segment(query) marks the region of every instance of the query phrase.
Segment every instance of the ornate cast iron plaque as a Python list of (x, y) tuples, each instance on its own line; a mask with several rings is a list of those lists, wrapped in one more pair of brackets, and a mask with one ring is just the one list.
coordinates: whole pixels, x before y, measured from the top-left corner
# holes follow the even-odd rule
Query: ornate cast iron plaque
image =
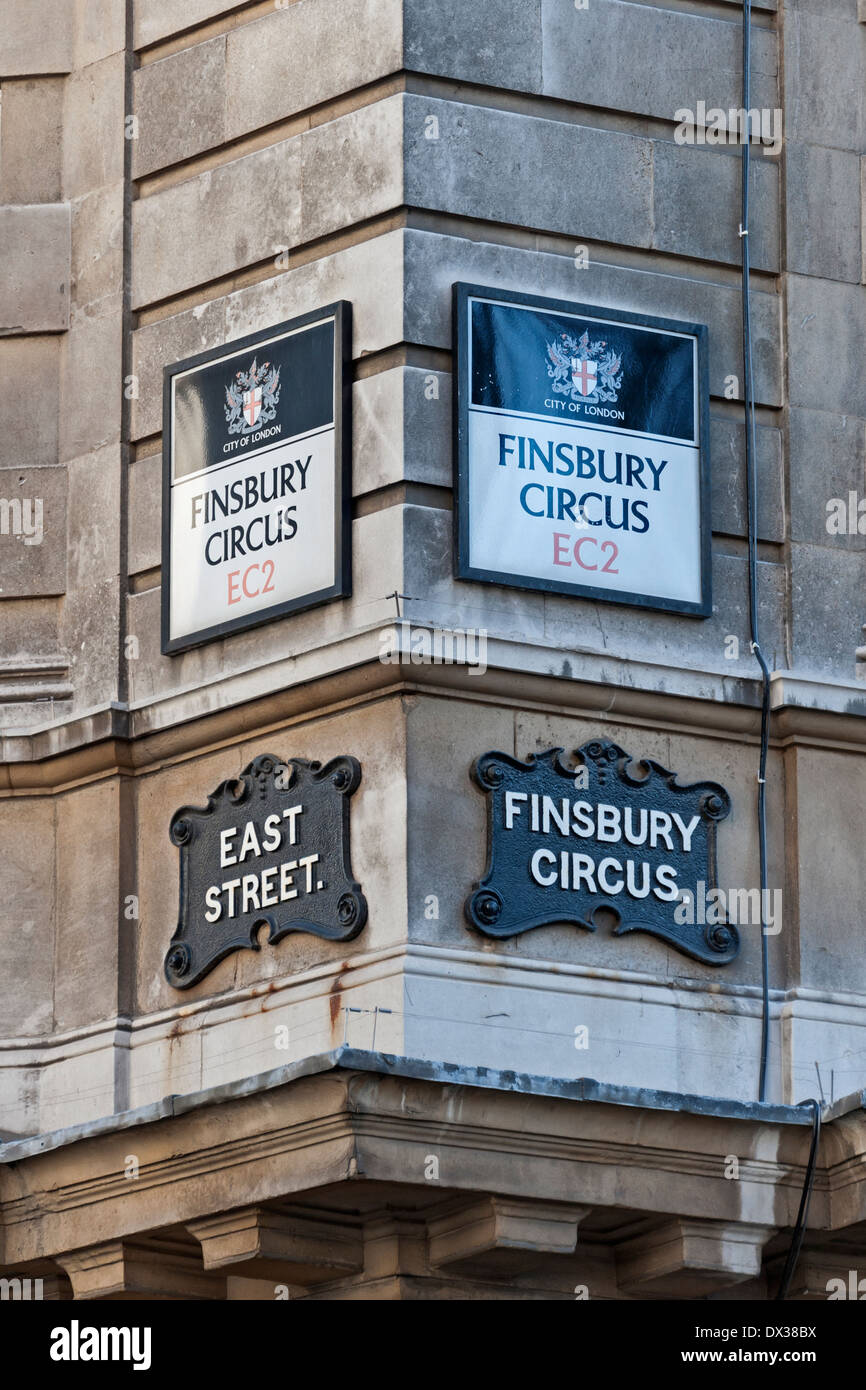
[[(522, 762), (502, 752), (488, 752), (477, 759), (471, 771), (476, 784), (489, 796), (487, 873), (466, 902), (467, 921), (489, 936), (504, 938), (544, 925), (571, 924), (595, 931), (594, 915), (600, 907), (612, 910), (619, 919), (615, 935), (641, 930), (658, 937), (693, 958), (710, 965), (728, 964), (738, 954), (739, 935), (709, 892), (717, 888), (716, 830), (732, 809), (729, 795), (721, 785), (707, 781), (681, 786), (676, 776), (651, 759), (642, 760), (647, 772), (636, 776), (639, 765), (615, 743), (594, 739), (577, 750), (580, 766), (569, 767), (557, 747)], [(695, 913), (694, 906), (710, 899), (714, 910)]]
[(349, 799), (361, 782), (361, 766), (354, 757), (340, 756), (323, 765), (301, 759), (281, 760), (267, 753), (250, 762), (239, 779), (224, 781), (209, 798), (206, 808), (184, 806), (173, 815), (168, 835), (180, 851), (180, 904), (178, 925), (164, 960), (168, 983), (179, 989), (194, 985), (228, 954), (241, 948), (259, 949), (255, 934), (264, 923), (269, 927), (268, 944), (274, 944), (293, 931), (309, 932), (331, 940), (351, 940), (362, 930), (367, 918), (367, 903), (350, 870)]

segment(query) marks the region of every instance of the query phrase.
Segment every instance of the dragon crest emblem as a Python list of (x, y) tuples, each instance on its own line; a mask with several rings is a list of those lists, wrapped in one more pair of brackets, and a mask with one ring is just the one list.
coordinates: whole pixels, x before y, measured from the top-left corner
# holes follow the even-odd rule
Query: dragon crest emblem
[(550, 362), (547, 368), (554, 392), (565, 395), (572, 400), (592, 404), (604, 402), (615, 402), (622, 384), (622, 357), (607, 346), (605, 340), (589, 341), (589, 331), (585, 330), (579, 339), (565, 332), (548, 344), (547, 350)]
[(226, 389), (226, 417), (229, 434), (247, 434), (258, 426), (268, 423), (275, 418), (280, 395), (280, 369), (265, 361), (260, 367), (255, 358), (248, 372), (238, 371)]

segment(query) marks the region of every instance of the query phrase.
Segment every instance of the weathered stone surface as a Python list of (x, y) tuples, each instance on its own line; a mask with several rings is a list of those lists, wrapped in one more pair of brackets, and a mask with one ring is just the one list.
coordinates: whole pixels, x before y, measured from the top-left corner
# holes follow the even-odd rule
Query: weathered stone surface
[(542, 90), (541, 35), (541, 0), (524, 0), (517, 8), (508, 0), (486, 0), (481, 6), (469, 6), (458, 0), (439, 0), (434, 12), (424, 0), (404, 0), (405, 65), (408, 70), (435, 74), (492, 86), (534, 92)]
[(788, 141), (786, 153), (787, 212), (787, 264), (790, 271), (819, 278), (859, 282), (861, 275), (860, 196), (860, 159), (856, 154)]
[[(59, 380), (60, 338), (56, 336), (35, 336), (0, 339), (0, 465), (12, 468), (55, 464), (58, 458)], [(39, 400), (41, 408), (22, 412), (19, 407), (18, 394), (24, 381)]]
[(117, 53), (74, 73), (66, 83), (64, 101), (63, 158), (63, 195), (71, 200), (101, 185), (117, 183), (123, 179), (125, 147), (125, 77), (124, 54)]
[(2, 86), (2, 121), (0, 125), (0, 203), (9, 204), (52, 203), (61, 200), (61, 121), (64, 83), (61, 76), (46, 76), (24, 80), (4, 82)]
[[(741, 107), (741, 24), (733, 14), (729, 20), (614, 0), (593, 0), (585, 10), (576, 10), (570, 0), (542, 0), (544, 47), (544, 94), (568, 100), (674, 120), (678, 107), (694, 109), (699, 98), (709, 107)], [(776, 107), (775, 77), (777, 67), (775, 35), (757, 28), (753, 36), (753, 100), (757, 107)]]
[(73, 321), (100, 312), (100, 307), (113, 298), (115, 308), (119, 308), (117, 299), (123, 283), (123, 183), (104, 185), (72, 202), (72, 272), (71, 289)]
[(162, 453), (137, 460), (130, 465), (129, 480), (128, 552), (128, 573), (132, 575), (159, 566), (161, 562), (161, 515)]
[[(314, 128), (300, 137), (303, 188), (300, 239), (307, 242), (399, 207), (404, 200), (404, 177), (401, 158), (401, 139), (405, 97), (396, 95)], [(283, 239), (288, 246), (293, 242), (288, 226)]]
[(0, 468), (0, 598), (63, 594), (66, 586), (66, 504), (67, 482), (66, 469), (61, 467), (35, 468), (25, 466), (21, 468)]
[(0, 287), (0, 334), (61, 331), (68, 327), (70, 270), (70, 210), (67, 204), (37, 204), (0, 207), (0, 243), (4, 248), (4, 272)]
[[(480, 107), (411, 96), (405, 99), (405, 162), (406, 202), (414, 206), (573, 235), (576, 241), (588, 238), (644, 246), (651, 244), (652, 162), (650, 142), (637, 136)], [(429, 138), (431, 114), (438, 122), (438, 138)], [(596, 176), (600, 166), (607, 170), (604, 180)], [(550, 180), (549, 169), (557, 168), (557, 180)]]
[[(672, 142), (654, 140), (653, 145), (653, 247), (678, 254), (740, 265), (742, 247), (739, 239), (741, 166), (739, 155), (709, 147), (679, 146)], [(750, 238), (753, 269), (776, 270), (779, 266), (779, 161), (757, 154), (752, 163), (752, 209)]]
[(126, 36), (126, 0), (74, 0), (75, 10), (75, 67), (80, 68), (88, 66), (110, 55), (124, 51)]
[(225, 340), (225, 298), (202, 303), (193, 309), (140, 328), (133, 335), (133, 373), (136, 379), (137, 396), (132, 401), (132, 438), (137, 439), (160, 432), (162, 425), (162, 383), (164, 366), (216, 346)]
[[(712, 527), (714, 532), (744, 536), (747, 532), (747, 494), (744, 425), (734, 420), (713, 415), (710, 424), (710, 452), (712, 487)], [(784, 487), (781, 431), (765, 426), (756, 430), (757, 452), (756, 462), (758, 538), (781, 543), (784, 539)]]
[[(60, 457), (63, 461), (76, 458), (119, 438), (122, 391), (121, 342), (122, 324), (118, 314), (92, 317), (81, 316), (72, 326), (64, 342), (61, 372), (61, 414)], [(100, 381), (100, 391), (93, 390), (94, 375)]]
[(137, 49), (146, 47), (158, 41), (223, 14), (236, 7), (236, 0), (188, 0), (180, 10), (175, 0), (136, 0), (134, 8), (134, 44)]
[(357, 496), (404, 480), (448, 487), (452, 486), (451, 445), (451, 377), (445, 372), (426, 372), (419, 368), (396, 368), (356, 382), (353, 391), (354, 462), (353, 475), (353, 494)]
[[(790, 523), (792, 539), (835, 549), (866, 550), (866, 534), (860, 534), (858, 504), (866, 501), (866, 422), (854, 416), (792, 407), (788, 414), (788, 439), (790, 482)], [(828, 501), (835, 498), (845, 504), (847, 527), (839, 534), (828, 532)], [(866, 509), (864, 505), (862, 525), (866, 533)], [(850, 507), (852, 491), (855, 495), (854, 509)]]
[(866, 620), (866, 554), (845, 550), (840, 546), (797, 543), (791, 547), (791, 587), (793, 664), (799, 674), (851, 681), (855, 676), (855, 650), (863, 644), (862, 626)]
[(862, 344), (866, 338), (866, 297), (860, 286), (790, 274), (788, 278), (788, 375), (791, 404), (866, 418), (866, 377), (861, 369), (860, 357)]
[[(276, 255), (279, 247), (296, 244), (300, 232), (301, 157), (299, 141), (291, 139), (224, 164), (136, 202), (133, 209), (133, 301), (137, 306), (153, 302)], [(201, 240), (200, 227), (208, 226), (208, 238)]]
[[(0, 0), (0, 77), (29, 75), (35, 72), (45, 74), (69, 72), (73, 68), (74, 12), (70, 5), (57, 5), (54, 0)], [(39, 35), (39, 54), (34, 52), (34, 34)]]
[(850, 13), (844, 18), (828, 14), (825, 6), (820, 13), (804, 9), (787, 17), (785, 28), (785, 68), (787, 135), (789, 140), (863, 152), (866, 127), (866, 85), (863, 80), (863, 35), (852, 21)]
[(402, 63), (401, 0), (309, 0), (302, 4), (293, 4), (233, 30), (227, 37), (226, 68), (226, 132), (229, 139), (307, 109), (401, 69)]
[[(53, 1003), (55, 908), (53, 882), (54, 828), (54, 808), (48, 800), (37, 798), (27, 802), (6, 799), (0, 802), (0, 854), (4, 867), (4, 929), (0, 934), (0, 1030), (1, 1036), (37, 1036), (50, 1031), (53, 1019)], [(22, 837), (21, 824), (25, 811), (30, 832), (26, 840)]]
[(166, 168), (221, 143), (225, 137), (225, 36), (218, 36), (138, 69), (134, 77), (134, 107), (138, 122), (138, 137), (133, 143), (133, 178), (139, 178), (157, 169)]
[(118, 932), (139, 930), (136, 922), (120, 920), (117, 849), (119, 784), (117, 779), (77, 790), (57, 799), (57, 892), (63, 907), (57, 918), (56, 937), (55, 1026), (60, 1029), (74, 1028), (112, 1016), (117, 1010), (117, 966)]

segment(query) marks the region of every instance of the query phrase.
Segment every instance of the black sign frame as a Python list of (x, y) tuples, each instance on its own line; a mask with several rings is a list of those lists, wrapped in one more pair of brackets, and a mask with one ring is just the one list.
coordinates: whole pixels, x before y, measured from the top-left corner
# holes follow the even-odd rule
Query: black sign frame
[[(454, 452), (455, 456), (453, 554), (455, 578), (463, 581), (489, 583), (509, 588), (554, 593), (701, 618), (712, 616), (712, 533), (709, 413), (708, 329), (706, 325), (463, 282), (452, 283), (452, 334), (455, 386), (452, 394)], [(695, 338), (697, 346), (697, 415), (700, 491), (700, 543), (701, 601), (695, 602), (601, 588), (575, 582), (517, 575), (470, 566), (469, 461), (469, 417), (472, 384), (469, 378), (470, 353), (468, 311), (469, 300), (479, 298), (534, 309), (679, 334)]]
[[(225, 637), (352, 594), (351, 540), (352, 476), (352, 302), (341, 300), (163, 367), (163, 439), (161, 552), (161, 650), (164, 655), (175, 655)], [(171, 572), (172, 412), (172, 387), (175, 376), (237, 354), (329, 319), (334, 319), (335, 493), (335, 583), (329, 587), (175, 638), (170, 637)]]

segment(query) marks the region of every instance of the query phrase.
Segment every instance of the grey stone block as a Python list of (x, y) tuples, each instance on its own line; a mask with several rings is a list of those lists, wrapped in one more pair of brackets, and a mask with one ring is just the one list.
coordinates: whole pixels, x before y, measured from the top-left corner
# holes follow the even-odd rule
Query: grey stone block
[[(643, 246), (651, 245), (652, 161), (650, 141), (635, 136), (488, 108), (411, 96), (406, 98), (405, 119), (406, 202), (412, 206), (571, 235), (577, 243), (586, 238)], [(430, 116), (438, 120), (438, 138), (428, 138)]]
[[(25, 338), (0, 338), (0, 465), (11, 467), (48, 465), (55, 464), (58, 458), (59, 368), (61, 339), (56, 336), (34, 336)], [(38, 410), (22, 405), (21, 394), (25, 389), (30, 401), (39, 401)]]
[[(240, 158), (140, 200), (133, 205), (133, 303), (138, 306), (151, 303), (277, 254), (277, 247), (296, 244), (300, 228), (301, 160), (299, 140), (291, 139)], [(199, 235), (203, 225), (209, 230), (206, 240)]]
[(161, 566), (161, 520), (162, 454), (158, 453), (135, 461), (131, 464), (129, 472), (128, 533), (127, 569), (130, 576)]
[(831, 547), (797, 543), (792, 545), (790, 562), (792, 667), (798, 674), (850, 681), (855, 678), (855, 650), (863, 644), (863, 625), (866, 620), (866, 554)]
[[(740, 536), (747, 535), (747, 498), (745, 452), (745, 428), (741, 422), (712, 415), (710, 425), (710, 448), (712, 487), (712, 527), (714, 532)], [(784, 492), (781, 431), (770, 427), (758, 427), (756, 432), (757, 446), (756, 465), (759, 539), (780, 543), (784, 540)]]
[(786, 176), (787, 228), (787, 267), (792, 272), (822, 278), (858, 282), (861, 277), (861, 159), (854, 153), (789, 142), (787, 146)]
[[(788, 439), (791, 536), (793, 540), (810, 542), (815, 545), (852, 550), (866, 550), (866, 535), (845, 533), (832, 536), (827, 529), (827, 504), (832, 498), (845, 502), (846, 513), (851, 512), (849, 495), (853, 490), (859, 502), (866, 499), (866, 422), (853, 416), (792, 407), (788, 414)], [(856, 503), (853, 511), (855, 528), (858, 522)]]
[(65, 330), (69, 321), (70, 247), (70, 208), (63, 203), (0, 207), (0, 243), (4, 248), (4, 271), (0, 286), (0, 333), (23, 333)]
[(865, 37), (850, 15), (847, 19), (835, 18), (822, 7), (821, 13), (804, 10), (787, 15), (785, 30), (786, 127), (788, 140), (862, 152), (866, 127), (866, 60), (864, 56)]
[(64, 80), (58, 76), (47, 76), (21, 81), (4, 82), (2, 86), (2, 120), (0, 124), (0, 202), (7, 204), (51, 203), (61, 201), (61, 123)]
[(541, 0), (522, 0), (518, 6), (510, 0), (485, 0), (481, 5), (467, 5), (464, 0), (440, 0), (433, 6), (426, 0), (404, 0), (405, 67), (410, 70), (520, 91), (537, 92), (542, 91)]
[(863, 344), (866, 339), (866, 297), (861, 286), (792, 275), (788, 279), (788, 375), (791, 404), (866, 418), (866, 377), (862, 369)]
[(312, 129), (299, 138), (302, 163), (301, 239), (306, 242), (399, 207), (404, 201), (404, 177), (401, 158), (401, 135), (403, 127), (403, 96), (395, 95)]
[(234, 29), (227, 37), (226, 80), (226, 135), (230, 139), (312, 107), (395, 72), (402, 67), (402, 0), (308, 0), (302, 4), (294, 4)]
[[(727, 20), (620, 0), (592, 0), (586, 10), (577, 10), (571, 0), (543, 0), (543, 91), (547, 95), (585, 104), (674, 120), (678, 108), (696, 109), (697, 100), (705, 100), (707, 107), (741, 107), (741, 23), (734, 14)], [(775, 35), (757, 28), (753, 36), (753, 104), (771, 108), (778, 106), (776, 87), (777, 60)]]
[[(653, 145), (653, 200), (654, 222), (653, 246), (667, 252), (738, 265), (741, 259), (740, 222), (741, 160), (739, 154), (706, 146), (689, 146), (654, 140)], [(750, 239), (753, 268), (772, 271), (779, 269), (779, 162), (757, 154), (752, 163), (752, 210)]]
[(217, 36), (138, 69), (134, 76), (134, 110), (138, 120), (138, 135), (133, 144), (133, 177), (137, 178), (187, 159), (222, 143), (225, 138), (225, 36)]
[[(57, 4), (56, 0), (0, 0), (0, 77), (27, 75), (37, 72), (41, 74), (68, 73), (73, 68), (74, 10), (70, 4)], [(34, 34), (39, 36), (38, 53), (34, 48)]]
[(354, 466), (353, 471), (353, 493), (356, 497), (405, 480), (444, 487), (451, 487), (451, 379), (450, 374), (398, 367), (356, 382), (353, 389)]
[[(457, 280), (544, 295), (710, 325), (710, 388), (713, 395), (724, 396), (726, 375), (742, 375), (741, 302), (739, 287), (596, 262), (578, 271), (571, 257), (483, 243), (412, 229), (405, 234), (406, 341), (446, 348), (451, 344), (451, 284)], [(761, 404), (781, 405), (780, 308), (777, 296), (754, 290), (752, 300), (756, 400)]]
[(65, 592), (67, 536), (66, 523), (67, 486), (66, 469), (61, 467), (34, 468), (24, 465), (14, 468), (0, 468), (0, 598), (58, 595)]
[(22, 805), (11, 799), (5, 800), (0, 815), (0, 851), (4, 865), (4, 918), (15, 926), (0, 933), (0, 977), (4, 982), (0, 1000), (0, 1025), (4, 1036), (36, 1036), (49, 1033), (53, 1024), (52, 996), (53, 992), (55, 913), (54, 892), (54, 809), (49, 799), (33, 798), (27, 803), (28, 846), (26, 854), (22, 852)]

